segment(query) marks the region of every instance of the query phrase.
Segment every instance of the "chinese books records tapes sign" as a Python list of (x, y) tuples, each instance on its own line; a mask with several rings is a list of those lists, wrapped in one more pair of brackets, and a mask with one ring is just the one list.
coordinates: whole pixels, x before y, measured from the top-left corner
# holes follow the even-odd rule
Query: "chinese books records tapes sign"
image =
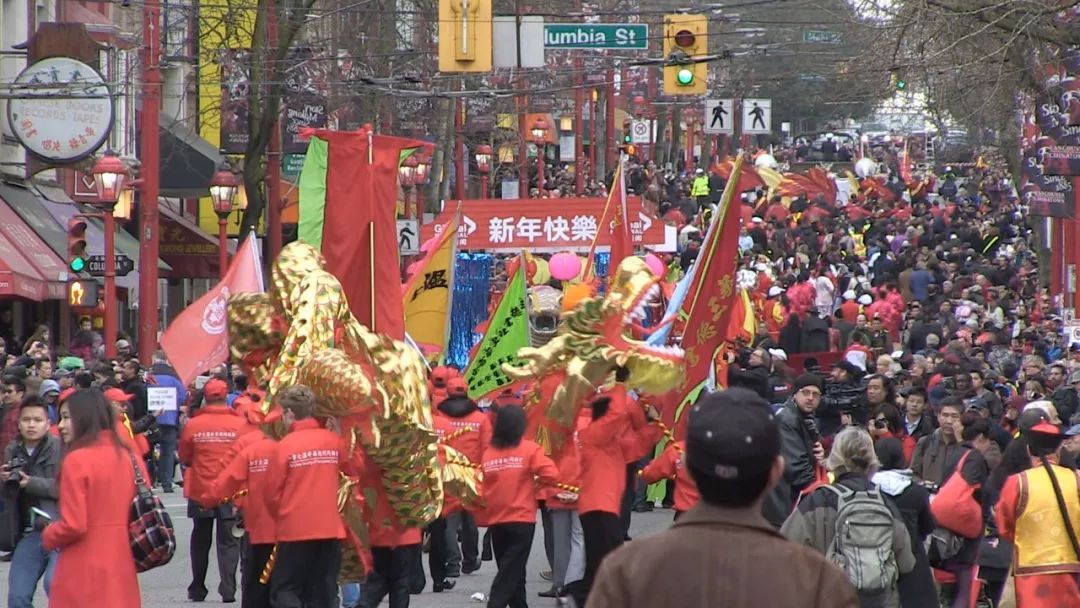
[[(541, 205), (519, 199), (513, 200), (467, 200), (462, 202), (462, 220), (459, 229), (459, 249), (468, 250), (511, 251), (516, 252), (526, 248), (533, 252), (588, 251), (595, 237), (599, 234), (598, 248), (605, 251), (610, 245), (610, 227), (599, 227), (606, 200), (602, 198), (559, 198), (543, 200)], [(629, 197), (628, 204), (631, 232), (635, 246), (661, 252), (675, 251), (677, 230), (661, 221), (646, 210), (638, 197)], [(447, 207), (434, 222), (424, 225), (420, 231), (420, 243), (434, 236), (436, 228), (447, 224), (454, 210)]]

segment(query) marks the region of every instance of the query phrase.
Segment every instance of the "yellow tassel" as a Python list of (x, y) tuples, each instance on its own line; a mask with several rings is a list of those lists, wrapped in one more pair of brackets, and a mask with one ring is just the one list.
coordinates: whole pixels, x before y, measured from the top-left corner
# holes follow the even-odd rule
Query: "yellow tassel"
[(466, 433), (475, 430), (471, 427), (466, 426), (458, 429), (444, 436), (439, 442), (444, 444), (464, 435)]
[(221, 504), (225, 504), (230, 502), (234, 502), (244, 497), (248, 494), (248, 489), (242, 489), (237, 492), (230, 497), (226, 497), (221, 500)]
[(277, 544), (272, 549), (265, 565), (259, 579), (259, 584), (266, 585), (268, 584), (275, 564), (277, 552)]

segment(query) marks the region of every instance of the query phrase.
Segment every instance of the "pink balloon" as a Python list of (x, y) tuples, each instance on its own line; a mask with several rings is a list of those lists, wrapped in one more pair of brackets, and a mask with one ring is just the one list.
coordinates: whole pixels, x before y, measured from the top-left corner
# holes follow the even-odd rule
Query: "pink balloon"
[(662, 260), (659, 257), (652, 253), (647, 253), (644, 257), (644, 261), (656, 277), (664, 277), (665, 267)]
[(556, 254), (551, 257), (548, 264), (551, 277), (557, 280), (570, 280), (575, 278), (580, 274), (582, 266), (581, 259), (575, 254), (566, 252)]

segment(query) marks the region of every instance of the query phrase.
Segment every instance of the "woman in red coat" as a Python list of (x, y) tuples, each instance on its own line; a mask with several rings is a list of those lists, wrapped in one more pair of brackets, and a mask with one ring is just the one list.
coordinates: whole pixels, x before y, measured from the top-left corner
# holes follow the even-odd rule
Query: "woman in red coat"
[[(135, 481), (131, 455), (115, 432), (115, 418), (102, 393), (94, 388), (78, 391), (60, 405), (59, 428), (66, 447), (59, 474), (60, 520), (49, 525), (43, 533), (43, 544), (47, 552), (59, 548), (59, 555), (49, 599), (50, 608), (84, 607), (90, 604), (112, 608), (136, 608), (141, 606), (141, 598), (128, 536), (129, 513), (135, 493)], [(136, 457), (137, 466), (143, 466)]]

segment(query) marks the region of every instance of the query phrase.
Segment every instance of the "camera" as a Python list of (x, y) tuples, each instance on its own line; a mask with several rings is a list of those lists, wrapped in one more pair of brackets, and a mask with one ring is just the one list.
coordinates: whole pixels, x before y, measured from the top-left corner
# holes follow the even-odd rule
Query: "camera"
[(17, 455), (4, 464), (5, 472), (4, 482), (7, 484), (14, 484), (17, 486), (20, 480), (19, 472), (28, 464), (28, 461), (24, 458), (18, 456)]
[(887, 422), (882, 419), (874, 419), (873, 424), (874, 428), (879, 429), (885, 429), (887, 426)]

